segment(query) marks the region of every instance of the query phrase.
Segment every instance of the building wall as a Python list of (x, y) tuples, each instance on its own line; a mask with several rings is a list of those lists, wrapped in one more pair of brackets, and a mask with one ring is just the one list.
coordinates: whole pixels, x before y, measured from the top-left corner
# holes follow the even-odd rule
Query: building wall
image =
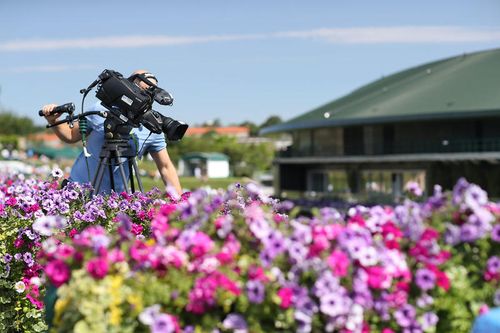
[(279, 191), (306, 191), (307, 171), (311, 166), (307, 165), (292, 165), (288, 164), (286, 165), (279, 165), (279, 183), (281, 187)]
[(385, 193), (399, 191), (408, 180), (419, 180), (430, 193), (436, 183), (450, 190), (461, 176), (485, 188), (492, 196), (500, 198), (500, 159), (481, 160), (481, 152), (500, 152), (500, 118), (471, 119), (410, 122), (312, 129), (302, 130), (292, 133), (293, 141), (292, 149), (282, 157), (327, 157), (346, 157), (347, 162), (349, 156), (409, 155), (430, 154), (465, 153), (472, 152), (477, 153), (472, 161), (457, 160), (446, 162), (407, 162), (399, 161), (388, 163), (375, 163), (371, 162), (357, 163), (340, 162), (335, 164), (323, 164), (319, 161), (315, 164), (278, 164), (279, 177), (280, 191), (312, 191), (319, 192), (340, 191), (354, 193), (361, 193), (367, 190), (379, 190)]
[(454, 162), (430, 162), (408, 163), (399, 162), (391, 163), (376, 163), (326, 164), (321, 165), (315, 164), (279, 164), (279, 170), (280, 188), (275, 192), (285, 191), (308, 192), (306, 191), (324, 192), (324, 195), (333, 195), (349, 193), (356, 194), (366, 194), (370, 192), (377, 192), (387, 194), (400, 194), (405, 184), (410, 180), (417, 181), (428, 194), (432, 194), (434, 185), (439, 184), (445, 189), (451, 190), (459, 178), (464, 177), (470, 182), (477, 184), (487, 191), (491, 197), (500, 199), (500, 163), (496, 163), (484, 161), (458, 161)]
[(230, 172), (229, 169), (229, 162), (227, 161), (216, 161), (208, 160), (207, 163), (207, 176), (210, 178), (224, 178), (229, 177)]
[(365, 155), (410, 154), (444, 152), (465, 152), (500, 151), (500, 118), (485, 118), (483, 119), (470, 119), (443, 121), (411, 122), (357, 126), (322, 128), (296, 131), (292, 134), (293, 140), (293, 146), (289, 153), (293, 156), (342, 156)]

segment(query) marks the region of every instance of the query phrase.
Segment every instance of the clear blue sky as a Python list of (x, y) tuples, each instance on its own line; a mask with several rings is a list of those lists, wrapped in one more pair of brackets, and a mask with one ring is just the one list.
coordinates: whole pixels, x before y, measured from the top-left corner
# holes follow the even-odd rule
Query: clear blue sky
[[(394, 1), (297, 1), (286, 0), (260, 1), (147, 1), (109, 0), (105, 1), (33, 0), (0, 0), (0, 107), (29, 116), (41, 124), (37, 112), (43, 104), (73, 102), (79, 105), (81, 98), (79, 90), (92, 82), (104, 68), (114, 69), (128, 76), (133, 69), (146, 68), (155, 73), (160, 80), (159, 85), (173, 94), (175, 101), (172, 107), (155, 106), (162, 113), (193, 125), (218, 118), (224, 124), (238, 123), (247, 120), (260, 124), (271, 115), (278, 115), (286, 120), (315, 108), (385, 75), (430, 61), (463, 53), (500, 47), (500, 0)], [(95, 98), (92, 92), (88, 104)]]

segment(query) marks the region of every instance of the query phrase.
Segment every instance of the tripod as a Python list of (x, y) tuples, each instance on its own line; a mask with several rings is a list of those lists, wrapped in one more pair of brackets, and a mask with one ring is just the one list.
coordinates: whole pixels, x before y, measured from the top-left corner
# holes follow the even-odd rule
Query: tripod
[(114, 166), (118, 166), (122, 182), (124, 185), (126, 192), (129, 192), (128, 181), (125, 171), (123, 158), (127, 158), (131, 193), (135, 192), (134, 177), (134, 173), (137, 181), (140, 192), (144, 192), (143, 186), (139, 174), (138, 166), (135, 157), (136, 156), (129, 145), (129, 140), (125, 138), (121, 139), (105, 139), (105, 142), (102, 147), (99, 159), (99, 164), (93, 179), (92, 184), (95, 193), (99, 193), (99, 192), (106, 167), (107, 165), (112, 190), (115, 190), (115, 182), (113, 170)]
[[(73, 121), (77, 119), (80, 120), (80, 129), (86, 129), (86, 122), (85, 117), (91, 115), (98, 115), (106, 119), (104, 123), (105, 133), (105, 141), (101, 149), (98, 167), (91, 183), (94, 189), (93, 193), (99, 193), (106, 167), (108, 168), (109, 175), (110, 179), (111, 189), (115, 191), (115, 182), (113, 169), (116, 165), (119, 169), (120, 176), (126, 191), (130, 193), (128, 183), (130, 180), (131, 189), (131, 193), (135, 192), (134, 175), (135, 175), (140, 192), (144, 192), (143, 186), (139, 175), (139, 171), (137, 163), (135, 159), (136, 155), (129, 145), (131, 126), (120, 117), (120, 113), (116, 114), (116, 110), (110, 108), (110, 112), (96, 111), (91, 111), (85, 112), (77, 116), (73, 116), (73, 108), (68, 108), (62, 111), (57, 112), (69, 112), (68, 119), (61, 120), (47, 126), (47, 128), (57, 126), (63, 123), (68, 123), (70, 127), (73, 127)], [(123, 164), (126, 162), (122, 159), (126, 159), (129, 172), (129, 180), (127, 178)]]

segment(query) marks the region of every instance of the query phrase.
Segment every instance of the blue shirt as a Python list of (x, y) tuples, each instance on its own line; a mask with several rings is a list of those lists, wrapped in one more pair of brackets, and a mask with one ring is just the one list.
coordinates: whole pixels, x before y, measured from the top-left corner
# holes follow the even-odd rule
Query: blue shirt
[[(89, 183), (93, 181), (96, 172), (99, 164), (101, 148), (104, 143), (104, 119), (98, 115), (92, 115), (87, 117), (88, 128), (87, 133), (87, 151), (92, 155), (87, 158), (90, 174), (90, 180), (85, 159), (83, 152), (77, 158), (73, 166), (70, 174), (69, 181), (81, 183)], [(166, 144), (164, 134), (158, 134), (152, 133), (141, 125), (137, 128), (133, 128), (131, 132), (131, 137), (129, 144), (134, 154), (140, 157), (147, 152), (158, 152), (166, 148)], [(120, 192), (125, 190), (120, 171), (118, 166), (114, 166), (113, 176), (115, 192)], [(99, 192), (102, 193), (107, 193), (111, 192), (111, 184), (109, 174), (109, 169), (106, 165)], [(86, 111), (107, 111), (99, 102)], [(127, 179), (129, 179), (129, 169), (127, 159), (123, 158), (123, 168)], [(135, 182), (137, 189), (137, 182)]]
[(472, 329), (472, 333), (500, 333), (500, 307), (498, 307), (489, 310), (489, 311), (481, 315), (476, 318)]

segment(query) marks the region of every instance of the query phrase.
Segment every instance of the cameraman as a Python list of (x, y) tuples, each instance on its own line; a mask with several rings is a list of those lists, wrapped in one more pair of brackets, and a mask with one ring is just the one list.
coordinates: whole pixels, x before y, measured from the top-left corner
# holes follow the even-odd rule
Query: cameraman
[[(133, 128), (131, 132), (130, 147), (135, 150), (137, 156), (141, 156), (148, 152), (150, 153), (158, 169), (165, 186), (169, 187), (173, 187), (178, 195), (182, 195), (182, 190), (176, 170), (168, 154), (164, 135), (152, 133), (141, 125), (137, 128)], [(86, 116), (88, 127), (87, 148), (91, 156), (86, 159), (83, 152), (77, 158), (72, 168), (69, 180), (70, 182), (87, 183), (91, 182), (98, 167), (99, 161), (99, 155), (104, 142), (104, 118), (97, 115)], [(58, 126), (53, 127), (54, 132), (63, 142), (70, 143), (76, 143), (82, 139), (78, 123), (75, 123), (73, 128), (69, 128), (69, 124), (65, 123)], [(58, 105), (54, 104), (48, 104), (43, 107), (42, 111), (49, 124), (55, 123), (61, 115), (59, 114), (50, 115), (50, 112)], [(120, 192), (125, 189), (119, 172), (119, 168), (116, 165), (113, 171), (114, 188), (116, 192)], [(109, 193), (111, 190), (111, 185), (109, 172), (105, 171), (100, 190), (101, 193)], [(158, 84), (154, 75), (144, 70), (137, 70), (132, 74), (143, 74), (152, 84)], [(96, 103), (92, 108), (85, 111), (107, 111), (100, 103)], [(138, 79), (134, 82), (143, 89), (147, 88), (148, 84)], [(90, 171), (90, 180), (87, 168), (87, 160)], [(128, 178), (128, 168), (124, 168), (125, 170)]]

